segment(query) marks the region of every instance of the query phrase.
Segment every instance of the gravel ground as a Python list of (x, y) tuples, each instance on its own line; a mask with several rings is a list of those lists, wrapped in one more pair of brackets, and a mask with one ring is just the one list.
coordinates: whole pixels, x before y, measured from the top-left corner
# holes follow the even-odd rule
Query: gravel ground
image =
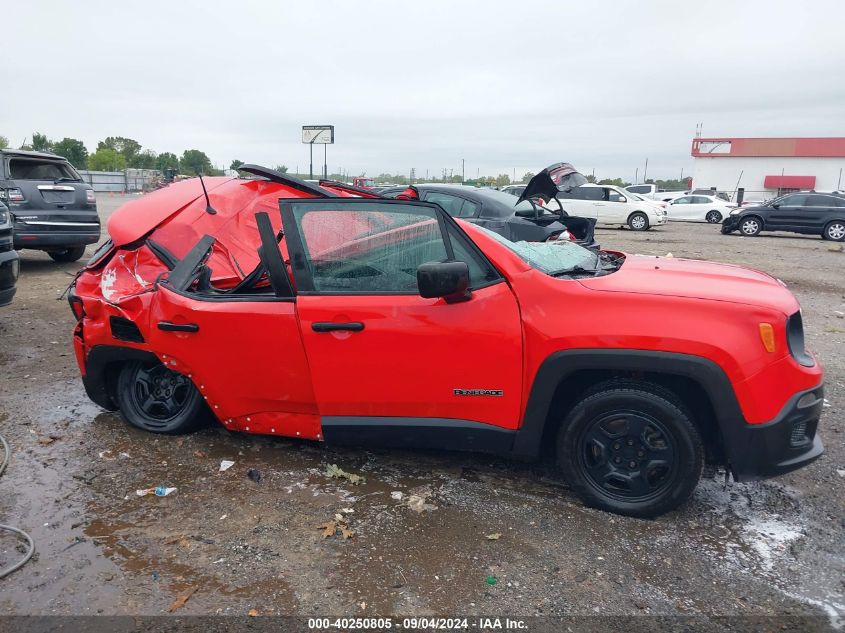
[[(217, 425), (185, 437), (161, 437), (140, 432), (86, 400), (71, 349), (72, 316), (66, 302), (57, 300), (78, 266), (56, 264), (40, 253), (24, 252), (18, 295), (12, 305), (0, 310), (0, 430), (13, 447), (12, 463), (0, 482), (0, 520), (28, 530), (37, 543), (37, 555), (26, 567), (0, 582), (0, 614), (164, 614), (179, 595), (191, 594), (179, 614), (276, 614), (362, 616), (387, 615), (471, 615), (570, 616), (574, 615), (819, 616), (802, 622), (804, 628), (840, 628), (845, 622), (845, 490), (843, 437), (845, 401), (845, 297), (843, 248), (817, 238), (782, 235), (753, 238), (720, 235), (717, 225), (675, 224), (645, 233), (600, 228), (602, 246), (637, 253), (709, 259), (753, 266), (783, 279), (802, 303), (808, 344), (825, 365), (828, 402), (820, 428), (828, 453), (811, 466), (775, 480), (724, 486), (724, 473), (710, 473), (685, 508), (652, 521), (624, 518), (585, 508), (549, 468), (472, 455), (425, 452), (329, 449), (313, 443), (229, 433)], [(320, 526), (340, 514), (355, 536), (323, 538)], [(331, 463), (367, 479), (357, 485), (325, 475)], [(14, 539), (0, 537), (0, 567), (19, 556)], [(178, 488), (168, 497), (136, 496), (135, 490), (159, 484)], [(123, 199), (103, 196), (99, 208), (106, 217)], [(229, 470), (217, 472), (223, 458), (236, 462)], [(259, 482), (247, 477), (250, 468), (261, 472)]]

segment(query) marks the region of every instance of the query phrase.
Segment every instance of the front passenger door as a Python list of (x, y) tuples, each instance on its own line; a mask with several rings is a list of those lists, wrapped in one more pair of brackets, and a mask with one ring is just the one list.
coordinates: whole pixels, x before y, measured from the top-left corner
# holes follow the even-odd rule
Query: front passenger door
[[(320, 415), (354, 425), (419, 425), (419, 420), (459, 420), (482, 423), (506, 429), (517, 429), (521, 412), (522, 338), (519, 308), (510, 287), (450, 217), (438, 206), (425, 202), (347, 198), (283, 200), (281, 204), (285, 234), (297, 288), (296, 308)], [(457, 304), (418, 295), (416, 272), (422, 263), (455, 259), (468, 262), (472, 297)], [(333, 227), (340, 222), (365, 229), (338, 241)]]

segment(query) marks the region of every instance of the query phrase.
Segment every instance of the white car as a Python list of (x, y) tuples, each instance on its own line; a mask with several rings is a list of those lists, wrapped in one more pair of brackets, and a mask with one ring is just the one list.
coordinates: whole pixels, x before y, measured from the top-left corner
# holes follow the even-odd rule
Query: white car
[[(647, 230), (651, 227), (666, 224), (668, 214), (659, 202), (643, 199), (613, 185), (601, 185), (589, 183), (573, 189), (567, 193), (560, 192), (557, 197), (565, 211), (570, 215), (592, 218), (596, 219), (598, 224), (625, 226), (637, 231)], [(552, 209), (556, 202), (550, 201), (549, 204)]]
[(668, 219), (674, 221), (689, 221), (715, 223), (721, 223), (737, 205), (732, 205), (719, 198), (713, 196), (696, 194), (679, 197), (671, 202), (668, 207)]

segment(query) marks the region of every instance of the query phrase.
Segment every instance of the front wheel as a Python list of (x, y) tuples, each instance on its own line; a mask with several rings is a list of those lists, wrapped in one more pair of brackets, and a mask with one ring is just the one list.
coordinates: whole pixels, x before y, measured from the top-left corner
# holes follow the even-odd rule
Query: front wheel
[(699, 480), (703, 466), (704, 450), (700, 436), (690, 419), (665, 391), (641, 383), (607, 384), (598, 387), (579, 402), (565, 418), (558, 436), (558, 463), (574, 491), (589, 505), (615, 513), (644, 518), (655, 517), (678, 507), (690, 497)]
[(122, 415), (130, 424), (144, 430), (156, 433), (171, 434), (187, 433), (194, 430), (200, 425), (203, 401), (198, 390), (187, 377), (171, 370), (159, 362), (143, 362), (138, 361), (124, 364), (118, 377), (116, 396)]
[(640, 231), (648, 230), (649, 226), (649, 221), (647, 215), (641, 212), (635, 212), (628, 218), (628, 225), (631, 230)]
[(750, 215), (749, 217), (742, 219), (740, 223), (740, 231), (743, 235), (751, 237), (756, 236), (762, 231), (762, 221), (758, 218)]
[(74, 247), (59, 251), (51, 251), (47, 254), (55, 261), (61, 263), (70, 263), (78, 261), (83, 255), (85, 250), (84, 245), (79, 247)]
[(718, 223), (722, 221), (722, 214), (716, 210), (712, 210), (707, 213), (705, 218), (708, 223)]
[(828, 240), (837, 241), (845, 241), (845, 222), (841, 221), (833, 221), (826, 226), (823, 233), (823, 237)]

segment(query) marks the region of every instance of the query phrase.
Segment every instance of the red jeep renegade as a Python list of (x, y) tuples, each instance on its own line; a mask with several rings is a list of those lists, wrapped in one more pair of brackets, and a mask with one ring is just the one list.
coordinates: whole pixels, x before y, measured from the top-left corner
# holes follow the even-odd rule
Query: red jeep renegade
[(211, 178), (187, 180), (124, 205), (109, 221), (110, 240), (100, 248), (72, 285), (68, 298), (78, 322), (72, 337), (85, 388), (91, 400), (108, 409), (119, 409), (130, 424), (157, 433), (183, 433), (195, 428), (209, 410), (227, 429), (331, 442), (483, 451), (530, 459), (552, 454), (575, 491), (591, 506), (645, 518), (674, 509), (693, 493), (705, 461), (725, 465), (738, 481), (782, 474), (809, 463), (824, 452), (816, 430), (823, 402), (822, 369), (805, 349), (799, 304), (782, 283), (763, 273), (731, 265), (587, 250), (571, 242), (538, 243), (510, 242), (487, 229), (450, 217), (438, 205), (412, 200), (384, 200), (332, 184), (315, 186), (260, 167), (246, 166), (258, 179)]

